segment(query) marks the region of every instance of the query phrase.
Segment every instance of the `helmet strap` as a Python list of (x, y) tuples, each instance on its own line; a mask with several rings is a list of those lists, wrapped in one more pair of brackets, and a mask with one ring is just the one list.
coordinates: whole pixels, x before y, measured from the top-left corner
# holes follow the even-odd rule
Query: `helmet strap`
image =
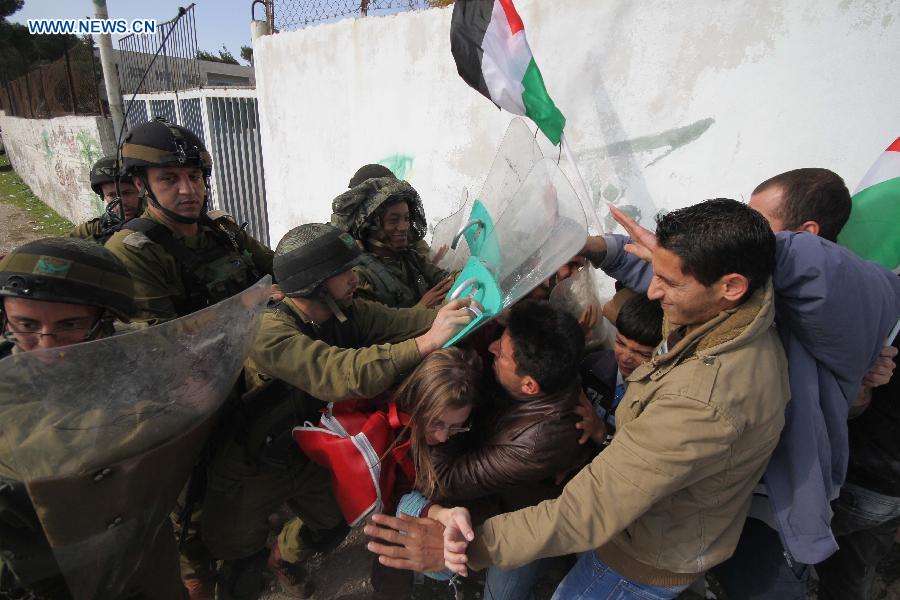
[(325, 303), (340, 323), (344, 323), (348, 320), (346, 316), (341, 309), (330, 293), (329, 293), (323, 289), (323, 294)]
[(205, 179), (205, 188), (207, 193), (205, 193), (200, 215), (196, 218), (185, 217), (174, 212), (162, 206), (155, 196), (150, 187), (146, 174), (140, 174), (140, 178), (143, 184), (143, 188), (139, 197), (142, 199), (146, 197), (151, 205), (163, 213), (168, 218), (178, 223), (185, 224), (195, 224), (207, 213), (208, 191), (208, 186)]

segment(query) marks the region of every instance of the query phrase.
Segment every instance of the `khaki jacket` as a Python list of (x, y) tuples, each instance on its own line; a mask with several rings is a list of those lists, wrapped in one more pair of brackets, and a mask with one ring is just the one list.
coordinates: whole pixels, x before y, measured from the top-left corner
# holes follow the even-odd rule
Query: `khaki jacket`
[(628, 379), (629, 387), (616, 413), (618, 427), (612, 443), (570, 481), (560, 498), (488, 520), (477, 533), (468, 555), (474, 569), (494, 564), (504, 568), (519, 566), (538, 558), (596, 549), (607, 564), (626, 578), (653, 585), (677, 585), (687, 583), (733, 554), (749, 507), (752, 490), (760, 479), (784, 424), (784, 410), (789, 397), (786, 357), (773, 325), (774, 311), (772, 286), (770, 282), (737, 308), (723, 312), (635, 370)]

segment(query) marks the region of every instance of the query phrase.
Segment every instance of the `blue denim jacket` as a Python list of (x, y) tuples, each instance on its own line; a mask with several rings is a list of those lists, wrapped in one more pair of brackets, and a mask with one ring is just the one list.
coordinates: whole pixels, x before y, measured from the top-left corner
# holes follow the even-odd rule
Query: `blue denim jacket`
[[(791, 399), (787, 406), (785, 427), (763, 477), (784, 544), (796, 560), (809, 564), (819, 563), (838, 549), (830, 525), (832, 514), (829, 502), (837, 497), (846, 474), (849, 453), (847, 423), (849, 406), (857, 395), (863, 376), (873, 364), (900, 312), (900, 278), (883, 267), (860, 258), (842, 247), (808, 233), (780, 232), (776, 235), (776, 263), (773, 280), (776, 297), (776, 324), (788, 359)], [(630, 240), (624, 236), (606, 234), (607, 253), (601, 267), (610, 276), (636, 291), (646, 291), (653, 275), (651, 265), (622, 250)]]

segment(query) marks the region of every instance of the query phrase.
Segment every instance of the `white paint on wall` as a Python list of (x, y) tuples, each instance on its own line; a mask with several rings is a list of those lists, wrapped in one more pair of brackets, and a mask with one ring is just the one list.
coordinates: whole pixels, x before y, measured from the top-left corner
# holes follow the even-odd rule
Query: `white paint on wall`
[[(827, 167), (843, 175), (851, 190), (877, 155), (900, 133), (896, 90), (900, 89), (900, 2), (885, 0), (768, 0), (764, 2), (579, 0), (557, 2), (517, 1), (532, 48), (551, 95), (568, 119), (567, 133), (595, 204), (605, 217), (605, 201), (638, 207), (646, 224), (657, 210), (684, 206), (712, 196), (747, 198), (757, 183), (779, 172), (798, 167)], [(330, 203), (361, 164), (380, 161), (405, 168), (405, 177), (421, 192), (430, 225), (455, 210), (463, 186), (477, 192), (511, 116), (501, 112), (459, 79), (449, 48), (450, 9), (434, 9), (383, 17), (351, 20), (259, 38), (254, 47), (271, 239), (275, 242), (295, 224), (329, 219)], [(545, 155), (558, 152), (546, 144)]]
[(101, 214), (104, 206), (101, 200), (91, 189), (89, 183), (90, 167), (101, 157), (114, 152), (115, 146), (110, 119), (96, 116), (67, 116), (48, 119), (31, 119), (2, 116), (0, 122), (5, 148), (14, 169), (21, 178), (42, 201), (64, 217), (77, 224)]

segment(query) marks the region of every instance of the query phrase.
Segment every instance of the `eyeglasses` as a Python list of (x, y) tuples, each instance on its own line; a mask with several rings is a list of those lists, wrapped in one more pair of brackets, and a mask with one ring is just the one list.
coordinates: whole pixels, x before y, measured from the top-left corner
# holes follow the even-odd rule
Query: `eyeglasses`
[(470, 431), (472, 427), (471, 422), (467, 422), (464, 426), (449, 426), (441, 422), (439, 422), (428, 426), (428, 431), (433, 434), (441, 433), (446, 431), (451, 436)]
[(42, 337), (47, 336), (52, 337), (55, 342), (66, 344), (75, 343), (89, 340), (96, 336), (102, 324), (102, 318), (98, 320), (88, 327), (77, 323), (69, 326), (63, 326), (54, 331), (45, 333), (37, 329), (31, 330), (27, 327), (23, 330), (14, 329), (11, 323), (7, 322), (6, 327), (2, 334), (3, 338), (10, 342), (31, 346), (37, 345)]

